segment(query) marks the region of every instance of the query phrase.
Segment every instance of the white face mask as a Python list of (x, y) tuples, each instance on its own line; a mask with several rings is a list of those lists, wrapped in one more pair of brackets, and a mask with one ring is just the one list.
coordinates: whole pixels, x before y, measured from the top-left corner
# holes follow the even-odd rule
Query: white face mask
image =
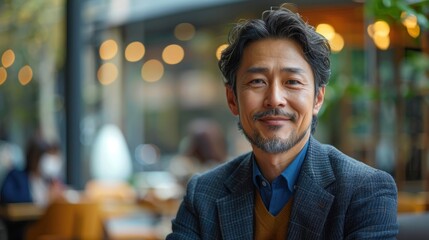
[(40, 170), (43, 177), (43, 178), (50, 179), (60, 178), (62, 167), (62, 163), (61, 159), (58, 155), (52, 154), (45, 154), (41, 157), (40, 164)]

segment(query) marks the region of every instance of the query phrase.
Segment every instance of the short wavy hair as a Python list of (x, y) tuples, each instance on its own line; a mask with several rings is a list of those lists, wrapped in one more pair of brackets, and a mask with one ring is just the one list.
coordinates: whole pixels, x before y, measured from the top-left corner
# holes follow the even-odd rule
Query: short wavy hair
[(318, 89), (328, 83), (330, 75), (330, 56), (331, 50), (328, 42), (323, 36), (316, 32), (314, 27), (303, 21), (300, 15), (290, 10), (284, 4), (277, 9), (264, 11), (261, 19), (240, 20), (231, 30), (228, 39), (229, 46), (222, 52), (218, 65), (223, 75), (226, 86), (231, 87), (236, 95), (236, 74), (239, 67), (244, 50), (250, 43), (260, 40), (269, 38), (280, 39), (289, 39), (298, 43), (302, 48), (306, 60), (311, 67), (314, 75), (315, 91), (315, 95), (317, 95)]

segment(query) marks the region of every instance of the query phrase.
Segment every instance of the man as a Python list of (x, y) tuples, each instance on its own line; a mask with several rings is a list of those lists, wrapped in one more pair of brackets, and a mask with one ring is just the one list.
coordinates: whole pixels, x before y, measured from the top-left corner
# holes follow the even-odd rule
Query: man
[(241, 22), (232, 30), (229, 47), (222, 53), (219, 66), (225, 78), (227, 102), (232, 113), (239, 117), (239, 127), (251, 144), (253, 151), (228, 162), (204, 174), (195, 176), (189, 181), (186, 195), (172, 226), (173, 231), (166, 239), (394, 239), (399, 229), (396, 220), (397, 192), (394, 180), (386, 173), (368, 166), (343, 154), (332, 146), (319, 143), (311, 135), (316, 125), (317, 115), (323, 103), (326, 85), (330, 74), (330, 49), (327, 41), (295, 13), (282, 7), (264, 12), (262, 19)]

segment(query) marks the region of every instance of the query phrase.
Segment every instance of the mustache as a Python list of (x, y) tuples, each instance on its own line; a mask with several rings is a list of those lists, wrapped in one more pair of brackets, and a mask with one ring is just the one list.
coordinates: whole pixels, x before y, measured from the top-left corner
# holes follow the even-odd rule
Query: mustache
[(264, 117), (269, 116), (283, 116), (288, 118), (292, 121), (294, 122), (297, 119), (296, 114), (287, 112), (284, 110), (276, 108), (272, 108), (274, 109), (269, 109), (269, 110), (256, 113), (253, 116), (253, 120), (256, 121)]

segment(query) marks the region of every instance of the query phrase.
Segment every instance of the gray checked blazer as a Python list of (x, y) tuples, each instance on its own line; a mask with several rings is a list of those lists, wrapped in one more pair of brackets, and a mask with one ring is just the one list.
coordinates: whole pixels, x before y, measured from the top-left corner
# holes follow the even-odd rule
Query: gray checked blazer
[[(395, 239), (398, 232), (397, 215), (397, 189), (393, 178), (387, 173), (368, 166), (343, 154), (332, 146), (321, 144), (311, 136), (307, 154), (301, 169), (295, 188), (294, 199), (288, 229), (288, 239)], [(194, 176), (188, 183), (186, 195), (172, 224), (172, 233), (168, 234), (167, 239), (253, 239), (254, 219), (254, 193), (255, 189), (252, 180), (252, 168), (251, 153), (248, 153), (215, 168), (201, 175)]]

